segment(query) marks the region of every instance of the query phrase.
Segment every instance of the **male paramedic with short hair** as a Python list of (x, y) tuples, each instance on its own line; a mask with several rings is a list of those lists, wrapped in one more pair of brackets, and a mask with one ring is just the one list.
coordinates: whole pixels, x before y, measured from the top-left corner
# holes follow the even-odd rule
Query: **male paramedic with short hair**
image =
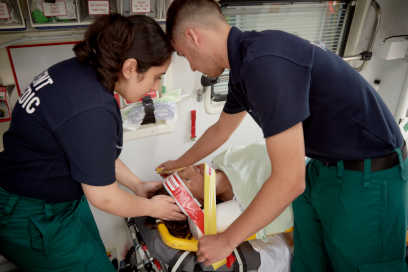
[[(351, 67), (336, 55), (296, 36), (280, 31), (244, 32), (227, 24), (217, 4), (211, 0), (174, 0), (170, 6), (167, 16), (167, 33), (179, 55), (186, 57), (192, 70), (197, 70), (211, 77), (218, 77), (226, 68), (230, 69), (229, 89), (226, 103), (218, 121), (206, 130), (198, 142), (177, 160), (165, 162), (160, 166), (170, 169), (192, 164), (200, 160), (221, 146), (239, 125), (248, 112), (262, 129), (273, 170), (271, 175), (245, 212), (224, 232), (216, 235), (203, 237), (199, 242), (198, 261), (209, 264), (224, 258), (245, 239), (272, 221), (293, 201), (295, 227), (294, 232), (295, 246), (292, 271), (336, 271), (349, 272), (406, 271), (405, 258), (407, 165), (404, 141), (391, 113), (374, 89)], [(312, 159), (305, 170), (305, 155)]]

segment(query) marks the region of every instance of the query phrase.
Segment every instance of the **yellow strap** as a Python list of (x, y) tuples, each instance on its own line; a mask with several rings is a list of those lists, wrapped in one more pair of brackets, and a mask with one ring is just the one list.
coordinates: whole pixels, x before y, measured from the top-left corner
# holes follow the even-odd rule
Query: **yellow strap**
[(184, 167), (173, 169), (168, 170), (161, 167), (159, 167), (155, 169), (157, 174), (169, 174), (180, 171), (186, 168)]
[(214, 173), (210, 176), (208, 171), (214, 171), (205, 162), (204, 167), (204, 230), (205, 234), (217, 234), (216, 223), (216, 190), (215, 177)]

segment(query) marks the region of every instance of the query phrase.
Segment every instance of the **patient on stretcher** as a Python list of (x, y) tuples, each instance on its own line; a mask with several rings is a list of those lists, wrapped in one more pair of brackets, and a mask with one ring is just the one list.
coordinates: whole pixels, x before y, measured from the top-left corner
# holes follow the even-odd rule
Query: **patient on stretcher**
[[(238, 217), (241, 212), (247, 208), (271, 173), (271, 165), (264, 143), (257, 143), (246, 146), (242, 146), (229, 148), (214, 158), (212, 162), (213, 169), (216, 169), (216, 190), (217, 202), (225, 202), (217, 205), (217, 214), (219, 209), (222, 217), (217, 216), (217, 227), (218, 231), (222, 231)], [(204, 193), (204, 173), (203, 165), (196, 165), (187, 167), (177, 172), (196, 199), (203, 205)], [(284, 232), (293, 226), (293, 217), (291, 205), (289, 206), (273, 222), (257, 233), (257, 239), (265, 239), (271, 235)], [(226, 211), (222, 212), (219, 205)]]
[[(264, 143), (257, 143), (246, 146), (236, 147), (229, 148), (214, 158), (211, 165), (216, 171), (217, 220), (217, 231), (223, 231), (241, 212), (247, 208), (271, 173), (271, 166), (268, 154)], [(261, 254), (261, 266), (259, 271), (268, 271), (272, 267), (277, 271), (289, 271), (290, 263), (290, 248), (293, 244), (291, 234), (283, 233), (293, 226), (293, 217), (291, 205), (271, 223), (256, 234), (257, 240), (250, 241), (251, 245)], [(189, 189), (195, 198), (203, 205), (204, 195), (204, 184), (203, 165), (190, 166), (176, 172)], [(182, 238), (188, 238), (191, 234), (190, 230), (192, 226), (192, 232), (195, 227), (190, 224), (190, 228), (186, 222), (165, 222), (170, 233), (174, 236)], [(228, 206), (221, 215), (221, 219), (218, 214), (222, 205)]]

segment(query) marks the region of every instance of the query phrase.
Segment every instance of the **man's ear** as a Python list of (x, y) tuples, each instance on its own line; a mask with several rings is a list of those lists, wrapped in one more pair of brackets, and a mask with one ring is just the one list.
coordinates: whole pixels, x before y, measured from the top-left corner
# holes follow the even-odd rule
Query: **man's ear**
[(185, 35), (186, 39), (196, 46), (199, 46), (200, 41), (197, 29), (195, 28), (189, 27), (191, 28), (186, 28), (185, 33)]
[(125, 79), (129, 79), (134, 72), (137, 72), (137, 60), (133, 58), (129, 58), (127, 59), (126, 59), (122, 66), (121, 72), (123, 76)]

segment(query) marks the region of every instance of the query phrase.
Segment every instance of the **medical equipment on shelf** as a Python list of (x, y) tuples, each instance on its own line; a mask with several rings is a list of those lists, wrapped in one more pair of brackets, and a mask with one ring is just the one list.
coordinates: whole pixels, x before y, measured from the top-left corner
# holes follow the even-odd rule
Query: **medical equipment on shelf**
[(64, 22), (70, 21), (74, 21), (77, 19), (77, 15), (76, 0), (57, 0), (52, 3), (50, 3), (44, 0), (33, 0), (30, 7), (31, 9), (31, 15), (34, 23)]
[(175, 119), (176, 115), (176, 104), (181, 98), (181, 90), (177, 89), (172, 91), (166, 92), (166, 94), (159, 98), (155, 97), (145, 96), (142, 100), (135, 103), (129, 104), (123, 108), (122, 107), (121, 111), (123, 122), (123, 128), (129, 130), (136, 130), (142, 125), (146, 124), (155, 123), (158, 121), (169, 121)]

